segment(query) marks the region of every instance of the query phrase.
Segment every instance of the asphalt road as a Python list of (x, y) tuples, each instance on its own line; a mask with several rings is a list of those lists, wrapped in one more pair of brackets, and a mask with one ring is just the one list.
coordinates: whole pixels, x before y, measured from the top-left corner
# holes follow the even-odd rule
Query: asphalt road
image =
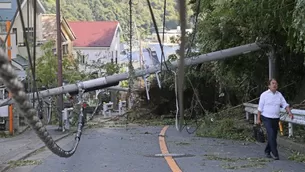
[[(190, 172), (199, 172), (204, 171), (211, 172), (238, 171), (277, 172), (283, 171), (286, 172), (300, 172), (305, 171), (305, 164), (287, 160), (287, 156), (286, 151), (280, 149), (280, 156), (281, 160), (276, 161), (265, 158), (263, 153), (264, 145), (259, 144), (208, 138), (200, 138), (192, 136), (184, 132), (180, 133), (176, 131), (174, 127), (169, 127), (166, 132), (165, 140), (169, 153), (173, 154), (174, 161), (166, 160), (164, 157), (160, 156), (162, 147), (160, 148), (161, 143), (159, 134), (164, 126), (150, 127), (139, 127), (118, 128), (96, 128), (88, 129), (84, 132), (81, 142), (75, 155), (67, 159), (58, 157), (54, 155), (48, 150), (43, 150), (28, 158), (24, 163), (8, 170), (10, 172), (102, 172), (156, 172), (170, 172), (172, 167), (177, 164), (181, 171)], [(72, 146), (73, 136), (64, 139), (59, 142), (64, 148), (68, 148)]]

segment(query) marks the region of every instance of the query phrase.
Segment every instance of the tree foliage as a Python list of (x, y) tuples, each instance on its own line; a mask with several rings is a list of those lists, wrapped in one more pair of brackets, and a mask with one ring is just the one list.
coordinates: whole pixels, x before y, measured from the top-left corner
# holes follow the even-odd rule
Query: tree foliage
[[(69, 20), (99, 21), (106, 20), (115, 20), (119, 21), (123, 31), (127, 32), (129, 28), (129, 0), (61, 0), (61, 10), (64, 16)], [(133, 6), (133, 19), (141, 33), (149, 33), (153, 28), (153, 24), (149, 10), (148, 5), (146, 0), (132, 0)], [(176, 0), (168, 0), (166, 8), (166, 27), (170, 29), (176, 28), (179, 23), (178, 22), (179, 14), (178, 16), (177, 5)], [(156, 0), (150, 0), (157, 23), (160, 28), (163, 22), (163, 5), (164, 1)], [(42, 2), (46, 8), (49, 13), (55, 13), (55, 0), (43, 0)], [(190, 7), (188, 12), (191, 12)]]
[[(297, 15), (301, 9), (300, 5), (295, 5), (301, 2), (293, 0), (258, 0), (254, 1), (244, 0), (219, 0), (215, 1), (207, 0), (202, 0), (201, 3), (198, 26), (198, 34), (196, 42), (201, 52), (205, 53), (241, 45), (254, 42), (258, 40), (271, 45), (275, 48), (278, 70), (277, 78), (282, 86), (294, 82), (299, 82), (304, 75), (304, 68), (303, 64), (304, 58), (303, 49), (304, 51), (303, 36), (304, 28), (300, 27), (300, 21), (304, 19), (303, 14)], [(232, 58), (222, 61), (209, 63), (209, 65), (207, 73), (213, 73), (213, 77), (221, 91), (226, 92), (228, 96), (235, 98), (238, 103), (242, 100), (247, 100), (258, 96), (260, 92), (266, 89), (266, 81), (268, 78), (268, 59), (265, 51), (259, 51), (259, 52)], [(290, 87), (292, 91), (286, 92), (291, 99), (298, 92)]]
[[(247, 44), (259, 41), (274, 47), (277, 68), (275, 76), (279, 83), (279, 88), (286, 87), (280, 90), (291, 104), (298, 93), (302, 86), (300, 83), (304, 77), (305, 72), (304, 65), (304, 35), (305, 25), (304, 0), (201, 0), (200, 4), (195, 41), (192, 48), (198, 50), (202, 54)], [(193, 93), (192, 84), (199, 95), (200, 100), (206, 110), (215, 111), (244, 102), (258, 98), (261, 93), (267, 89), (268, 71), (268, 49), (262, 49), (262, 50), (220, 61), (215, 61), (202, 64), (188, 68), (186, 75), (190, 78), (191, 84), (186, 78), (185, 101), (185, 106), (190, 107)], [(162, 98), (170, 99), (165, 103), (158, 103), (157, 98), (155, 102), (161, 107), (170, 107), (175, 108), (174, 103), (173, 94), (159, 91)], [(164, 83), (163, 89), (168, 89), (173, 91), (173, 78)], [(198, 0), (191, 0), (193, 12), (197, 13)]]
[[(38, 87), (44, 86), (48, 87), (52, 87), (57, 86), (57, 81), (58, 61), (57, 56), (54, 54), (53, 49), (55, 45), (55, 41), (49, 41), (42, 46), (41, 49), (44, 53), (41, 57), (37, 59), (37, 62), (36, 77), (39, 82), (38, 83)], [(74, 83), (78, 80), (86, 79), (86, 75), (76, 70), (77, 66), (73, 58), (69, 58), (65, 56), (64, 55), (62, 63), (63, 69), (63, 80), (69, 83)]]

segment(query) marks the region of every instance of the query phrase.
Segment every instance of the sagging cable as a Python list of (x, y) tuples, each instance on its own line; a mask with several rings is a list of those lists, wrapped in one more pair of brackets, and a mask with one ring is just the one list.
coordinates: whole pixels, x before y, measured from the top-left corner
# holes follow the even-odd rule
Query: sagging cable
[[(77, 133), (75, 137), (75, 142), (73, 147), (71, 150), (67, 151), (58, 146), (46, 129), (36, 114), (38, 112), (32, 108), (32, 104), (27, 100), (27, 94), (25, 93), (23, 84), (19, 81), (14, 70), (8, 60), (8, 58), (4, 51), (0, 48), (0, 76), (4, 84), (7, 88), (12, 94), (13, 99), (14, 99), (17, 106), (25, 117), (31, 127), (39, 137), (52, 152), (57, 155), (61, 157), (66, 157), (64, 158), (70, 157), (74, 154), (78, 146), (81, 137), (84, 121), (83, 108), (81, 105), (81, 110), (79, 116), (78, 126), (77, 129)], [(83, 92), (82, 89), (81, 84), (78, 84), (80, 89), (79, 99), (79, 103), (83, 104), (82, 96)]]

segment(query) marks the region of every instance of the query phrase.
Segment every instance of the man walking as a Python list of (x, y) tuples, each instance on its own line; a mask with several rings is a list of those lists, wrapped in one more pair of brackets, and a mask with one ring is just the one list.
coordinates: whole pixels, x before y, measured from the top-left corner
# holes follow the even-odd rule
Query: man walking
[(262, 120), (267, 131), (267, 144), (265, 150), (265, 154), (268, 158), (272, 158), (270, 153), (272, 153), (273, 157), (275, 160), (279, 160), (279, 156), (277, 148), (277, 135), (279, 126), (279, 122), (280, 116), (279, 117), (280, 109), (281, 108), (285, 108), (291, 119), (293, 119), (293, 115), (290, 110), (289, 105), (286, 101), (282, 94), (278, 91), (277, 92), (278, 87), (278, 83), (275, 79), (271, 79), (270, 81), (269, 79), (268, 85), (269, 89), (261, 94), (260, 97), (258, 108), (257, 120), (257, 124), (261, 124), (261, 120)]

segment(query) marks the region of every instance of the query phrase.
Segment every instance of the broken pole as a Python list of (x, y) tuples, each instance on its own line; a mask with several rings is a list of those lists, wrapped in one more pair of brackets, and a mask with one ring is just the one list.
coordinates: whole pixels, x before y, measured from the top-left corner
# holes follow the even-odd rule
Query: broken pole
[[(244, 54), (259, 50), (261, 49), (260, 44), (256, 43), (249, 44), (243, 45), (240, 46), (222, 50), (209, 53), (185, 59), (185, 66), (195, 65), (210, 61), (221, 60), (226, 58)], [(128, 72), (122, 73), (90, 80), (81, 82), (79, 84), (83, 90), (87, 91), (92, 91), (100, 89), (104, 89), (110, 87), (118, 85), (120, 81), (128, 80), (129, 76)], [(68, 93), (77, 94), (79, 89), (77, 84), (70, 84), (64, 86), (50, 89), (38, 92), (42, 98), (52, 96)], [(154, 74), (160, 70), (160, 66), (156, 65), (143, 70), (135, 70), (135, 77), (140, 77), (149, 74)], [(13, 101), (6, 99), (0, 103), (0, 107), (3, 106), (8, 105), (13, 103)], [(178, 60), (171, 63), (172, 64), (167, 66), (172, 69), (176, 69), (178, 66)]]

